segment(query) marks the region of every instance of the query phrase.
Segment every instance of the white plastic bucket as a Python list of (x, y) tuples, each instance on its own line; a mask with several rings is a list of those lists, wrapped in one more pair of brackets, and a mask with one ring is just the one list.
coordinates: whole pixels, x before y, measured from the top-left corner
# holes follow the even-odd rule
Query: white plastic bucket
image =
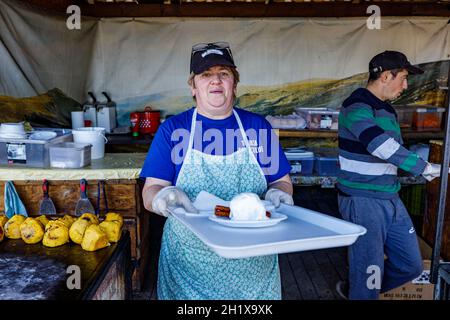
[(105, 136), (105, 128), (101, 127), (85, 127), (81, 128), (77, 128), (72, 130), (73, 138), (75, 143), (88, 143), (92, 145), (91, 154), (91, 159), (98, 159), (104, 157), (105, 144), (108, 140)]

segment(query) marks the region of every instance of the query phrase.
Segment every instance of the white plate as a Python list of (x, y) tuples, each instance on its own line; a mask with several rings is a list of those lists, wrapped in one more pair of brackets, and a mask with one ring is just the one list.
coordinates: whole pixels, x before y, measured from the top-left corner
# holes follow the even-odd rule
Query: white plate
[(233, 220), (226, 217), (218, 217), (213, 214), (209, 215), (209, 220), (213, 221), (220, 224), (228, 227), (239, 228), (256, 228), (267, 227), (275, 225), (284, 220), (288, 218), (286, 215), (273, 212), (270, 218), (268, 219), (256, 221), (242, 220)]
[[(195, 207), (203, 213), (208, 212), (214, 211), (216, 205), (219, 205), (229, 207), (231, 202), (223, 200), (216, 196), (205, 191), (201, 191), (197, 196), (193, 204)], [(266, 211), (271, 211), (269, 212), (275, 211), (275, 207), (271, 201), (261, 200), (265, 207)]]
[[(201, 210), (197, 213), (190, 212), (186, 212), (184, 208), (178, 207), (173, 207), (169, 209), (175, 212), (176, 213), (180, 213), (185, 215), (189, 217), (208, 217), (215, 214), (213, 210)], [(269, 202), (266, 204), (265, 202), (265, 205), (266, 211), (270, 211), (273, 217), (273, 215), (275, 211), (275, 206)]]
[(57, 133), (53, 131), (39, 131), (32, 133), (29, 137), (29, 139), (34, 140), (49, 140), (57, 136)]
[(27, 138), (26, 134), (7, 133), (0, 133), (0, 138), (7, 139), (25, 139)]
[(266, 211), (272, 212), (271, 213), (275, 211), (275, 207), (272, 202), (266, 200), (262, 200), (263, 203), (265, 207)]

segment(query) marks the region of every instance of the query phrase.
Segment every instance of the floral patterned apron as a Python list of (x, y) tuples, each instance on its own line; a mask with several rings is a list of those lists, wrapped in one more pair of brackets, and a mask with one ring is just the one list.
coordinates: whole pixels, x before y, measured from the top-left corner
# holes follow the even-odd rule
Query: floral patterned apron
[[(159, 262), (157, 290), (158, 299), (182, 300), (199, 299), (281, 299), (280, 275), (277, 255), (273, 255), (236, 259), (227, 259), (220, 256), (215, 253), (187, 228), (173, 217), (169, 216), (164, 227)], [(191, 127), (189, 144), (183, 164), (176, 182), (176, 186), (184, 190), (191, 200), (195, 199), (198, 193), (203, 190), (213, 194), (225, 200), (230, 200), (234, 196), (243, 192), (251, 192), (261, 195), (267, 188), (266, 180), (260, 166), (251, 150), (247, 137), (238, 114), (233, 110), (242, 136), (246, 146), (229, 155), (209, 155), (193, 149), (193, 141), (196, 123), (197, 109), (194, 109)]]

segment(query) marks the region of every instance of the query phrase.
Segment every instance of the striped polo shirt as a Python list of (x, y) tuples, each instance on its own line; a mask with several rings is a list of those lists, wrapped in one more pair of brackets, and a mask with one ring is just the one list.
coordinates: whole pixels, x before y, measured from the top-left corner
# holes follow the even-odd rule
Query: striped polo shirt
[(364, 88), (359, 88), (352, 93), (343, 103), (340, 111), (338, 136), (340, 169), (338, 175), (337, 186), (341, 194), (384, 199), (389, 199), (397, 196), (400, 186), (397, 174), (397, 167), (416, 176), (421, 174), (425, 170), (426, 162), (417, 155), (402, 146), (403, 142), (396, 112), (390, 104), (379, 99), (368, 90)]

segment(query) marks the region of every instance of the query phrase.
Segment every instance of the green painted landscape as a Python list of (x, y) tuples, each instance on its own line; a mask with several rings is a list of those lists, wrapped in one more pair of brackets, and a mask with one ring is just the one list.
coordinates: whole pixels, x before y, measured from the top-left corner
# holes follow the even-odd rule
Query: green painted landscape
[[(296, 107), (309, 107), (313, 108), (326, 107), (336, 109), (340, 107), (342, 102), (356, 89), (366, 85), (368, 73), (360, 73), (344, 79), (313, 79), (274, 86), (246, 86), (242, 83), (238, 84), (238, 99), (237, 104), (242, 108), (265, 116), (270, 115), (288, 115), (293, 113)], [(410, 76), (408, 81), (409, 87), (397, 100), (391, 102), (395, 105), (408, 105), (413, 104), (443, 106), (446, 92), (438, 87), (446, 86), (446, 82), (449, 65), (448, 61), (435, 62), (418, 65), (426, 71), (423, 75)], [(149, 96), (147, 101), (144, 97), (140, 97), (141, 101), (145, 101), (161, 111), (163, 116), (169, 114), (176, 114), (193, 106), (193, 99), (185, 94), (189, 91), (184, 91), (158, 93), (157, 95)], [(131, 107), (132, 102), (128, 101), (127, 105), (121, 111), (128, 120), (128, 114), (136, 109)], [(120, 101), (118, 107), (120, 108)]]
[[(265, 116), (270, 115), (288, 115), (293, 113), (297, 107), (309, 107), (313, 108), (326, 107), (336, 109), (340, 107), (343, 100), (350, 95), (353, 90), (366, 85), (368, 73), (361, 73), (342, 79), (312, 79), (273, 86), (247, 86), (241, 82), (238, 86), (237, 104), (242, 108)], [(8, 122), (27, 121), (33, 126), (54, 127), (70, 127), (70, 110), (80, 110), (82, 102), (75, 101), (56, 88), (36, 97), (19, 98), (0, 96), (0, 122)], [(416, 76), (410, 76), (408, 89), (392, 104), (397, 105), (423, 105), (444, 106), (446, 91), (439, 87), (447, 86), (447, 77), (449, 65), (449, 61), (441, 61), (418, 65), (425, 70), (424, 74)], [(192, 107), (194, 103), (186, 85), (186, 90), (174, 90), (136, 97), (114, 98), (117, 103), (118, 126), (128, 126), (130, 112), (143, 111), (145, 106), (150, 105), (156, 110), (160, 110), (163, 117), (176, 114)]]

